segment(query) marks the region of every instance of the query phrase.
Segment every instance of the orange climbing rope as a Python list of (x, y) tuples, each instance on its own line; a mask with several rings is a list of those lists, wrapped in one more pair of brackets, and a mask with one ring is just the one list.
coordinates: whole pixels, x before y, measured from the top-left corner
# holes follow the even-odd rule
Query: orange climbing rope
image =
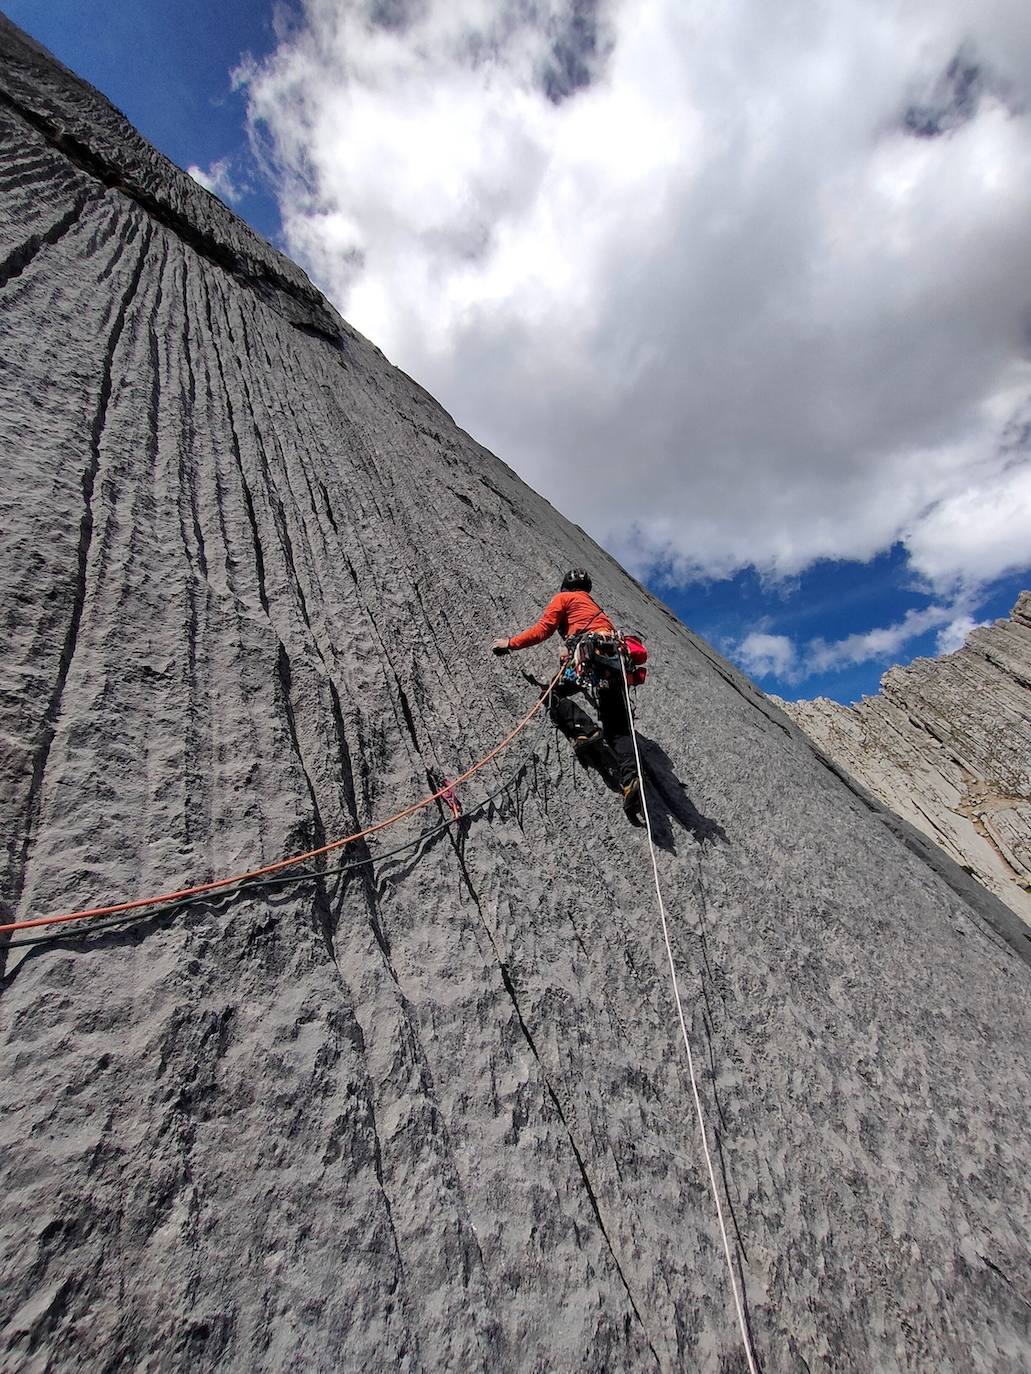
[(540, 710), (564, 669), (560, 668), (535, 704), (499, 744), (459, 776), (449, 781), (431, 795), (360, 831), (305, 852), (287, 857), (270, 864), (247, 872), (158, 895), (56, 915), (43, 916), (0, 925), (0, 935), (36, 927), (117, 914), (151, 906), (161, 905), (229, 887), (270, 874), (339, 849), (384, 829), (416, 813), (442, 798), (447, 799), (452, 790), (470, 779), (507, 748)]

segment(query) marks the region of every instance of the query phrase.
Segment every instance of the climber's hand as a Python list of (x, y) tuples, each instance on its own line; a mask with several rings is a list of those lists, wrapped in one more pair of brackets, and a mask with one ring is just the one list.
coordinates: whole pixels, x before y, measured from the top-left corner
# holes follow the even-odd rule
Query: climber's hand
[(504, 656), (510, 652), (510, 643), (508, 639), (496, 639), (492, 646), (492, 652), (497, 656)]

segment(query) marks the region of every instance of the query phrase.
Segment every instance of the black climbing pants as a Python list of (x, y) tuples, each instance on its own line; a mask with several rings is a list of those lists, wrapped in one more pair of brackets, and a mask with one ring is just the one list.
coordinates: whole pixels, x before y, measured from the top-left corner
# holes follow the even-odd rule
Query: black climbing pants
[[(598, 680), (596, 687), (599, 717), (605, 740), (614, 758), (621, 783), (624, 787), (636, 778), (637, 772), (632, 734), (633, 725), (629, 718), (623, 685), (617, 675)], [(571, 684), (559, 682), (550, 694), (549, 709), (552, 720), (571, 738), (592, 733), (596, 727), (596, 723), (573, 698), (581, 689)]]

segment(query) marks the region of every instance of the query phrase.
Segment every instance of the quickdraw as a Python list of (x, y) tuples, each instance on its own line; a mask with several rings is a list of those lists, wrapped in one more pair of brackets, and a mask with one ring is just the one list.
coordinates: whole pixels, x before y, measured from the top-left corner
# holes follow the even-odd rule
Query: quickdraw
[(456, 796), (454, 783), (449, 779), (445, 777), (443, 781), (443, 788), (440, 793), (440, 799), (447, 804), (451, 811), (454, 819), (459, 819), (461, 816), (461, 806)]

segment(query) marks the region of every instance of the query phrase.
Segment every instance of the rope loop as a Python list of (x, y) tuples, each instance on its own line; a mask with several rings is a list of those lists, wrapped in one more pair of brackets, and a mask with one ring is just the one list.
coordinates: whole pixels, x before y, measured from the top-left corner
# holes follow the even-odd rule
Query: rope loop
[(456, 778), (448, 781), (429, 796), (358, 832), (338, 839), (311, 850), (290, 856), (247, 872), (153, 896), (55, 915), (43, 916), (0, 925), (0, 935), (33, 928), (101, 917), (180, 901), (185, 898), (236, 886), (252, 879), (259, 878), (337, 850), (389, 827), (440, 800), (445, 800), (453, 811), (457, 804), (454, 794), (456, 788), (470, 779), (507, 748), (527, 726), (542, 707), (560, 675), (561, 670), (553, 678), (535, 704), (500, 743)]

